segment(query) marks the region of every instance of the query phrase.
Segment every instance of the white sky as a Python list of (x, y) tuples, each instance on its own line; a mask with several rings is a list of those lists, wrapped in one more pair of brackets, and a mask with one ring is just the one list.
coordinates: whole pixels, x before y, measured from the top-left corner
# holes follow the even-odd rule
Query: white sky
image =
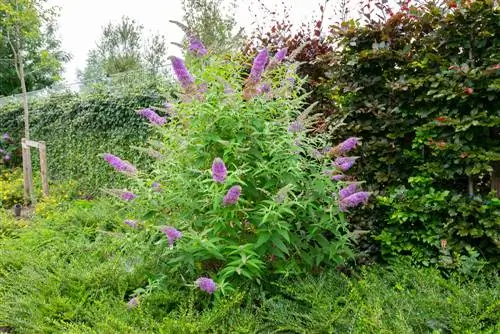
[[(111, 21), (118, 22), (124, 15), (128, 16), (144, 26), (145, 32), (158, 33), (165, 35), (168, 43), (182, 41), (182, 31), (176, 26), (167, 21), (172, 20), (182, 21), (183, 14), (180, 0), (49, 0), (49, 5), (56, 5), (61, 7), (59, 21), (59, 36), (62, 42), (62, 48), (66, 51), (71, 53), (73, 57), (72, 61), (66, 64), (64, 76), (66, 83), (76, 83), (76, 70), (84, 68), (88, 51), (95, 47), (95, 43), (99, 39), (102, 27)], [(304, 19), (310, 18), (319, 8), (319, 3), (325, 1), (313, 0), (264, 0), (267, 6), (277, 6), (283, 2), (288, 3), (293, 3), (291, 14), (292, 22), (300, 22)], [(249, 10), (249, 5), (256, 9), (255, 2), (246, 0), (238, 10), (236, 16), (239, 25), (248, 28), (254, 19)], [(338, 1), (334, 0), (329, 2), (327, 16), (332, 16), (333, 8)], [(180, 53), (175, 46), (171, 45), (168, 50), (169, 54)]]

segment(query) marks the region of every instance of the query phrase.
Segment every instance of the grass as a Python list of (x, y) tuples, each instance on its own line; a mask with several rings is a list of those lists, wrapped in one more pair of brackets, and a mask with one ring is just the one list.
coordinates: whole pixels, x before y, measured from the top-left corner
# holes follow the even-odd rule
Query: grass
[[(161, 250), (156, 244), (156, 235), (147, 232), (129, 233), (120, 216), (107, 201), (76, 201), (68, 203), (50, 199), (39, 205), (34, 220), (14, 220), (9, 211), (0, 211), (0, 326), (16, 333), (498, 333), (500, 307), (497, 275), (477, 276), (474, 280), (465, 280), (459, 277), (445, 278), (435, 269), (417, 269), (404, 264), (389, 267), (375, 266), (362, 268), (351, 278), (333, 270), (327, 270), (318, 275), (267, 282), (267, 289), (247, 288), (227, 296), (211, 297), (196, 290), (181, 280), (166, 277), (167, 268), (158, 260)], [(130, 310), (126, 303), (138, 290), (142, 293), (139, 306)]]

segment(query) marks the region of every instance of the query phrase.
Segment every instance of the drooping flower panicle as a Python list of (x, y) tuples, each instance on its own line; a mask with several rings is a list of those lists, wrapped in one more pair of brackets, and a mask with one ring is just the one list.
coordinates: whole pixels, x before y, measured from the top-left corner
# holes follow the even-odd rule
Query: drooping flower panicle
[(127, 161), (125, 161), (114, 155), (109, 153), (105, 153), (102, 158), (107, 162), (117, 171), (129, 174), (131, 174), (135, 175), (137, 172), (137, 168)]
[(159, 116), (155, 111), (149, 108), (145, 108), (145, 109), (140, 110), (137, 112), (140, 116), (144, 117), (149, 120), (152, 124), (160, 126), (163, 126), (166, 122), (166, 118), (164, 117)]
[(265, 69), (266, 64), (268, 60), (268, 52), (267, 48), (266, 48), (261, 51), (257, 55), (254, 60), (249, 79), (253, 84), (257, 84), (260, 80), (263, 73)]
[(224, 182), (227, 176), (227, 170), (225, 165), (222, 159), (217, 157), (218, 158), (215, 158), (212, 164), (212, 177), (215, 182), (222, 183)]
[(281, 49), (275, 54), (275, 57), (274, 57), (277, 62), (282, 62), (285, 58), (287, 54), (289, 48), (285, 47)]
[(350, 169), (354, 164), (357, 158), (355, 157), (339, 157), (335, 159), (335, 161), (331, 164), (335, 167), (339, 169), (344, 172)]
[(189, 40), (189, 46), (188, 48), (189, 52), (190, 52), (198, 56), (203, 56), (207, 54), (207, 50), (201, 40), (200, 40), (194, 36), (191, 36)]
[(211, 279), (206, 277), (200, 277), (195, 281), (195, 285), (201, 290), (208, 293), (209, 294), (211, 294), (217, 290), (217, 286), (215, 282)]
[(241, 194), (242, 189), (241, 188), (239, 185), (235, 185), (230, 188), (224, 197), (223, 200), (224, 205), (229, 205), (236, 204), (238, 201)]
[(163, 191), (162, 190), (161, 184), (157, 182), (152, 182), (151, 187), (154, 191), (159, 192)]
[(356, 192), (358, 187), (356, 183), (352, 183), (347, 186), (343, 188), (339, 191), (339, 199), (342, 200), (348, 197)]
[(194, 84), (194, 79), (189, 72), (183, 60), (180, 58), (173, 56), (172, 55), (171, 60), (171, 61), (173, 68), (175, 74), (182, 87), (186, 89), (191, 88)]
[(138, 224), (139, 223), (135, 220), (128, 219), (124, 221), (125, 224), (133, 228), (137, 228)]
[(139, 304), (139, 298), (137, 297), (133, 297), (135, 298), (130, 299), (128, 303), (127, 304), (128, 309), (132, 309), (137, 307)]
[(130, 201), (134, 200), (137, 196), (133, 193), (129, 191), (123, 191), (120, 196), (121, 198), (122, 199), (126, 201)]
[(173, 247), (175, 241), (181, 238), (182, 237), (182, 233), (173, 227), (169, 226), (167, 227), (161, 229), (163, 230), (161, 230), (167, 237), (170, 247)]
[(340, 211), (344, 212), (348, 211), (349, 208), (352, 208), (357, 206), (368, 201), (370, 194), (369, 192), (363, 192), (357, 192), (339, 201), (339, 207)]
[(292, 133), (296, 133), (301, 132), (305, 130), (305, 127), (303, 123), (297, 120), (291, 123), (288, 128), (288, 132)]
[(331, 151), (328, 152), (330, 156), (340, 156), (345, 154), (360, 145), (360, 139), (356, 137), (351, 137), (334, 147), (329, 150)]

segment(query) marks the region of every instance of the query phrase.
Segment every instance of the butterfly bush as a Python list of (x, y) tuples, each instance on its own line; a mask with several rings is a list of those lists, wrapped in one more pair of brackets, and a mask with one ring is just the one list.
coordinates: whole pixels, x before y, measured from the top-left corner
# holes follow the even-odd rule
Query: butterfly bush
[[(131, 179), (138, 184), (133, 189), (138, 191), (137, 200), (130, 202), (127, 213), (144, 221), (144, 226), (167, 224), (171, 226), (158, 226), (157, 230), (166, 236), (167, 242), (158, 243), (158, 247), (167, 247), (169, 251), (160, 251), (158, 261), (165, 264), (166, 276), (170, 280), (190, 278), (200, 290), (212, 294), (247, 281), (256, 283), (282, 273), (301, 274), (322, 266), (340, 265), (349, 258), (348, 224), (343, 213), (368, 201), (369, 193), (360, 189), (359, 183), (346, 174), (358, 158), (346, 156), (361, 145), (359, 138), (349, 138), (336, 146), (325, 137), (310, 137), (309, 109), (303, 110), (304, 98), (300, 92), (303, 80), (295, 74), (296, 65), (283, 62), (287, 49), (280, 50), (270, 61), (268, 50), (264, 49), (254, 56), (250, 73), (245, 61), (231, 55), (207, 54), (203, 63), (193, 56), (186, 59), (171, 57), (173, 70), (183, 93), (195, 97), (187, 100), (183, 95), (176, 104), (170, 99), (176, 112), (175, 119), (164, 126), (155, 128), (159, 138), (153, 149), (161, 152), (161, 157), (153, 162), (151, 174)], [(285, 95), (280, 83), (293, 79), (295, 86), (287, 86)], [(160, 187), (149, 180), (161, 180), (164, 185), (161, 192), (150, 190)], [(192, 43), (190, 53), (200, 49)], [(196, 98), (200, 87), (204, 98)], [(128, 233), (139, 233), (144, 229), (132, 230)], [(182, 233), (173, 226), (183, 226)], [(271, 62), (277, 63), (275, 67), (267, 66)]]

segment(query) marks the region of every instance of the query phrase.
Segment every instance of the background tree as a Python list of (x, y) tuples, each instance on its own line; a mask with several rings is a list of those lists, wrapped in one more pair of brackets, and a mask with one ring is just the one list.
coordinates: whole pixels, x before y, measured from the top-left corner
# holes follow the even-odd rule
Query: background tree
[(95, 48), (89, 52), (85, 69), (78, 73), (79, 78), (85, 82), (90, 81), (101, 80), (109, 76), (123, 72), (148, 70), (157, 73), (165, 64), (166, 45), (164, 36), (160, 35), (154, 35), (149, 39), (144, 38), (144, 28), (134, 20), (128, 17), (124, 16), (118, 24), (110, 23), (103, 28), (101, 36)]
[(186, 26), (182, 27), (186, 33), (194, 35), (203, 41), (205, 45), (212, 49), (226, 49), (238, 45), (237, 42), (243, 31), (235, 32), (236, 22), (234, 15), (234, 11), (237, 7), (236, 1), (232, 0), (228, 1), (204, 0), (183, 0), (182, 2), (184, 13), (183, 21)]
[(0, 95), (11, 95), (20, 92), (24, 94), (23, 104), (24, 108), (25, 137), (29, 139), (28, 101), (26, 95), (27, 91), (44, 88), (60, 80), (64, 62), (71, 58), (68, 54), (60, 50), (60, 41), (55, 38), (56, 25), (55, 21), (58, 15), (55, 7), (47, 7), (46, 0), (5, 0), (0, 3)]

